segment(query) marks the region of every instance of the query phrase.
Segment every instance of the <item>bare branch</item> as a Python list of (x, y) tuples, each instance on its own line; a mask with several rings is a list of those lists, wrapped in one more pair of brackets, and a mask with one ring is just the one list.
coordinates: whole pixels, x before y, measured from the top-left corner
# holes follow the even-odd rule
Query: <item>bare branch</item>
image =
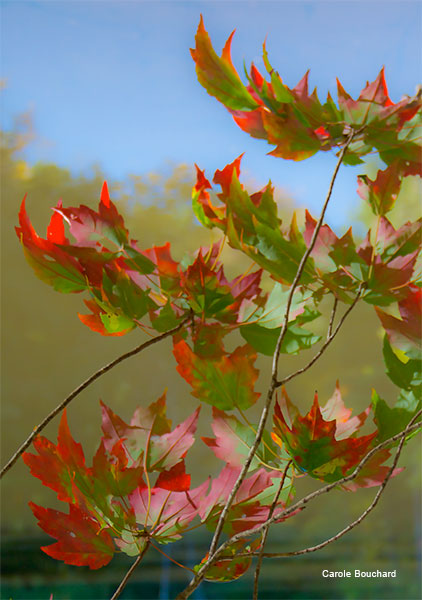
[(287, 376), (280, 381), (277, 380), (276, 387), (280, 387), (289, 381), (308, 370), (321, 356), (334, 339), (350, 313), (353, 310), (361, 296), (361, 294), (364, 288), (364, 284), (361, 284), (355, 297), (352, 303), (344, 313), (334, 331), (335, 332), (330, 333), (334, 318), (334, 307), (332, 313), (328, 331), (329, 333), (326, 340), (319, 350), (309, 362), (308, 364)]
[(332, 176), (326, 198), (317, 224), (315, 228), (309, 245), (300, 262), (289, 292), (284, 319), (273, 357), (271, 379), (264, 407), (262, 411), (255, 438), (242, 469), (225, 505), (220, 515), (209, 550), (208, 558), (185, 589), (177, 596), (178, 600), (184, 600), (189, 597), (202, 581), (215, 555), (218, 542), (226, 519), (235, 497), (248, 471), (262, 438), (277, 382), (278, 365), (281, 346), (287, 332), (290, 310), (294, 293), (304, 270), (306, 262), (314, 247), (325, 216), (326, 211), (337, 175), (345, 154), (356, 133), (352, 130), (341, 151)]
[(31, 433), (13, 455), (0, 472), (0, 479), (15, 463), (25, 450), (29, 447), (33, 440), (46, 426), (54, 417), (58, 414), (75, 398), (85, 389), (100, 377), (120, 363), (129, 358), (138, 354), (145, 349), (154, 344), (172, 335), (181, 329), (189, 319), (191, 317), (187, 317), (176, 327), (155, 337), (150, 339), (131, 350), (118, 357), (95, 372), (76, 388), (33, 429)]
[(147, 539), (145, 546), (132, 565), (127, 572), (125, 576), (116, 590), (110, 600), (116, 600), (121, 594), (132, 574), (136, 568), (142, 560), (145, 554), (149, 547), (149, 542)]
[[(264, 553), (265, 546), (267, 539), (270, 526), (268, 525), (264, 530), (262, 535), (261, 548), (259, 554), (256, 568), (254, 576), (254, 583), (253, 600), (258, 600), (258, 589), (259, 579)], [(293, 461), (289, 460), (283, 472), (282, 476), (277, 493), (274, 499), (271, 507), (269, 513), (268, 517), (271, 518), (277, 505), (280, 495), (284, 485), (288, 470)]]
[(328, 328), (327, 333), (327, 342), (330, 337), (331, 337), (336, 313), (338, 304), (338, 299), (339, 298), (335, 297), (331, 314)]

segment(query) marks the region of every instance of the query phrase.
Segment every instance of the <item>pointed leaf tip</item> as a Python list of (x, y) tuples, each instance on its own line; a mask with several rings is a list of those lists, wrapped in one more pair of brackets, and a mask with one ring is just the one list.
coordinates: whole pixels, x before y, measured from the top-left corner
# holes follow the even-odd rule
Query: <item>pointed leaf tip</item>
[(101, 195), (101, 199), (100, 201), (106, 208), (110, 208), (110, 200), (107, 183), (105, 180), (102, 187)]

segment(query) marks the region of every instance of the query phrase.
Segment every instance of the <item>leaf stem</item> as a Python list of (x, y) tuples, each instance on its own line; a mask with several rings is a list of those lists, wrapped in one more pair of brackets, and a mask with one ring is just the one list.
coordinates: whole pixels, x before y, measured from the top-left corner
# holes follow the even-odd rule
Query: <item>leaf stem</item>
[(95, 372), (76, 388), (54, 409), (38, 424), (2, 469), (0, 473), (0, 479), (15, 463), (25, 450), (29, 447), (33, 440), (46, 426), (54, 417), (58, 414), (75, 398), (85, 389), (100, 377), (120, 363), (129, 358), (138, 354), (145, 349), (154, 344), (172, 335), (181, 329), (190, 318), (186, 317), (175, 327), (139, 345), (133, 349), (121, 355)]

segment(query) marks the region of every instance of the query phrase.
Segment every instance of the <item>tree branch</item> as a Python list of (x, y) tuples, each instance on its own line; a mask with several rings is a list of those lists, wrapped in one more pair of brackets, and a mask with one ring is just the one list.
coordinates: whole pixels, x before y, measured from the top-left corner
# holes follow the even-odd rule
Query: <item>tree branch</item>
[(286, 305), (286, 309), (283, 323), (273, 357), (271, 379), (264, 407), (262, 411), (255, 438), (242, 469), (225, 505), (220, 515), (209, 550), (209, 557), (185, 589), (177, 596), (178, 600), (186, 600), (202, 581), (209, 567), (212, 563), (220, 536), (226, 519), (235, 497), (245, 477), (262, 438), (277, 382), (278, 363), (282, 343), (287, 332), (290, 310), (294, 293), (304, 270), (306, 262), (314, 247), (325, 216), (326, 211), (332, 192), (335, 181), (344, 156), (356, 132), (352, 130), (341, 151), (332, 176), (326, 198), (317, 224), (314, 230), (310, 243), (299, 264), (296, 274), (292, 283)]
[(114, 593), (110, 600), (115, 600), (119, 597), (126, 585), (132, 574), (136, 568), (142, 560), (145, 554), (149, 547), (149, 542), (147, 539), (145, 546), (132, 565), (129, 569), (118, 587)]
[(68, 404), (97, 379), (123, 361), (139, 353), (150, 346), (172, 335), (181, 329), (189, 319), (191, 317), (186, 317), (179, 325), (172, 329), (146, 341), (133, 349), (121, 355), (95, 372), (75, 389), (54, 409), (38, 424), (2, 469), (0, 473), (0, 479), (15, 463), (18, 459), (29, 446), (33, 440), (57, 414), (59, 414)]
[[(265, 546), (267, 539), (270, 526), (268, 525), (264, 530), (262, 535), (261, 548), (259, 554), (256, 568), (254, 576), (254, 583), (253, 600), (258, 600), (258, 589), (259, 579), (264, 553)], [(287, 463), (282, 475), (282, 477), (280, 481), (279, 488), (271, 506), (268, 517), (271, 518), (277, 505), (279, 498), (283, 488), (288, 470), (293, 460), (289, 460)]]

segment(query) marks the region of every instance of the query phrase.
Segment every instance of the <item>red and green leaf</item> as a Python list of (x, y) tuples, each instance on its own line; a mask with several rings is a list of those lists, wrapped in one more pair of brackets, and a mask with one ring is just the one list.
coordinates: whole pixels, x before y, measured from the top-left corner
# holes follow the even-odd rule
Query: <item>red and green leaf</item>
[(315, 478), (330, 482), (338, 480), (360, 462), (370, 449), (378, 432), (359, 437), (355, 435), (358, 429), (366, 419), (367, 411), (351, 421), (350, 412), (346, 410), (343, 404), (337, 387), (335, 394), (322, 411), (320, 407), (317, 394), (315, 394), (314, 402), (308, 414), (302, 417), (290, 400), (284, 388), (281, 395), (281, 403), (277, 402), (275, 407), (273, 439), (278, 443), (282, 443), (298, 468)]
[(40, 547), (44, 552), (53, 558), (63, 561), (67, 564), (79, 566), (88, 566), (92, 569), (99, 569), (110, 562), (116, 550), (110, 535), (91, 514), (72, 504), (69, 505), (69, 515), (53, 509), (46, 509), (30, 502), (30, 506), (41, 528), (47, 533), (59, 541), (49, 546)]
[(192, 395), (200, 400), (208, 403), (222, 410), (231, 410), (235, 408), (246, 409), (256, 403), (260, 394), (254, 391), (254, 386), (259, 374), (258, 370), (253, 366), (257, 357), (255, 352), (249, 345), (239, 346), (231, 354), (222, 350), (220, 356), (204, 358), (194, 352), (184, 340), (180, 339), (174, 342), (173, 353), (176, 359), (178, 372), (193, 388)]

